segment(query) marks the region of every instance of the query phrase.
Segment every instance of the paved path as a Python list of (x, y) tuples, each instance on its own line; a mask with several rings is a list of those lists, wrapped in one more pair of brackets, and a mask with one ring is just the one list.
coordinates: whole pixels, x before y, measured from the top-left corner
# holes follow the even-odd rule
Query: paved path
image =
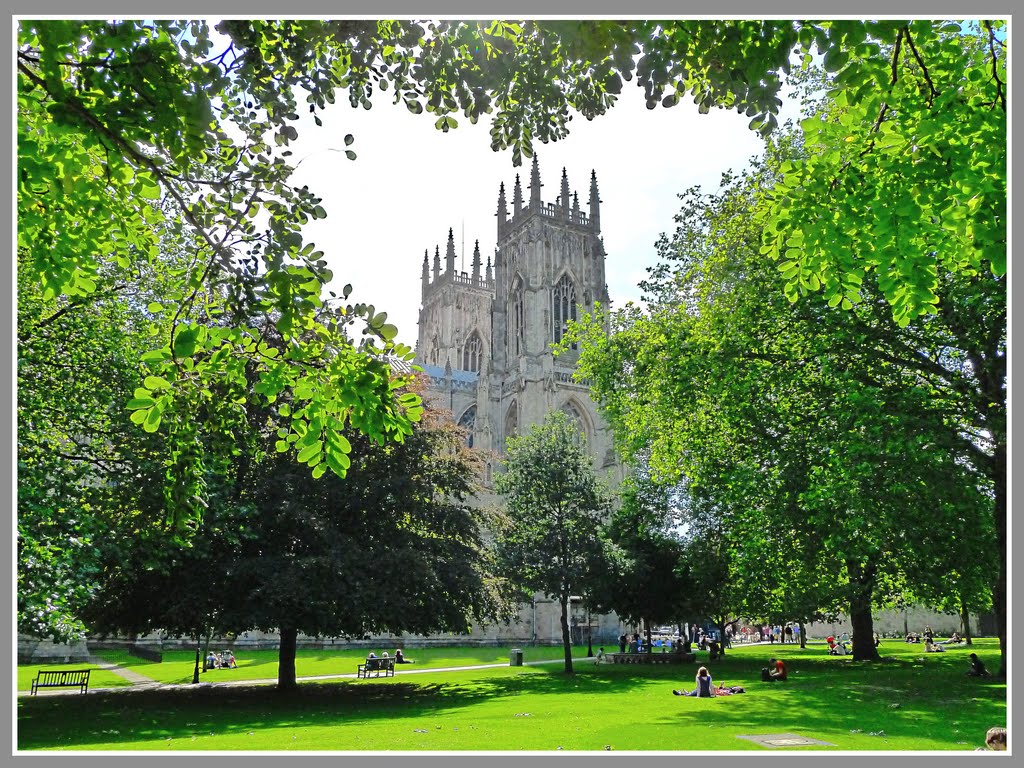
[[(194, 687), (191, 683), (179, 684), (161, 683), (131, 670), (112, 663), (98, 657), (90, 657), (89, 661), (103, 669), (114, 673), (130, 681), (133, 685), (108, 688), (90, 688), (88, 692), (122, 692), (126, 690), (134, 690), (160, 688), (169, 689)], [(396, 670), (396, 676), (401, 675), (481, 669), (509, 666), (508, 662), (439, 668), (433, 667)], [(257, 685), (277, 685), (277, 678), (216, 681), (206, 681), (199, 683), (197, 687), (237, 687)], [(327, 675), (297, 677), (297, 682), (306, 682), (339, 679), (356, 679), (356, 673), (340, 673)], [(81, 695), (76, 689), (42, 689), (35, 695)], [(565, 663), (562, 658), (529, 662), (524, 662), (524, 665), (537, 665), (557, 663)], [(592, 660), (593, 657), (574, 658), (574, 662)], [(31, 691), (18, 691), (19, 696), (29, 696)]]

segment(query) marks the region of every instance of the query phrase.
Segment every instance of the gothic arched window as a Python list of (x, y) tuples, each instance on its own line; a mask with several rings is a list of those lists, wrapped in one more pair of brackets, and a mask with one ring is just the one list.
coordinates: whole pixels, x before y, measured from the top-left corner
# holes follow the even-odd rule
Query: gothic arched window
[[(568, 321), (577, 319), (577, 312), (576, 308), (577, 302), (575, 287), (568, 274), (564, 274), (555, 287), (553, 293), (553, 312), (554, 330), (553, 337), (556, 344), (562, 340), (568, 328)], [(577, 350), (577, 345), (574, 341), (570, 347)]]
[(585, 442), (587, 433), (584, 419), (574, 403), (570, 401), (564, 404), (560, 410), (567, 415), (574, 424), (577, 430), (580, 442)]
[(518, 279), (513, 288), (510, 301), (510, 324), (509, 353), (514, 356), (518, 356), (524, 353), (525, 349), (524, 338), (524, 300), (522, 284)]
[(478, 333), (474, 331), (470, 336), (464, 346), (463, 351), (463, 362), (462, 369), (468, 371), (480, 372), (482, 365), (483, 345)]
[(518, 433), (518, 408), (516, 403), (513, 403), (510, 407), (506, 415), (505, 421), (504, 434), (505, 439)]
[(437, 365), (439, 364), (440, 352), (440, 343), (438, 338), (435, 334), (432, 339), (430, 345), (430, 350), (427, 357), (427, 361), (432, 364)]
[(475, 421), (477, 409), (475, 404), (465, 411), (459, 420), (458, 425), (464, 428), (468, 431), (467, 440), (468, 447), (473, 448), (474, 438)]

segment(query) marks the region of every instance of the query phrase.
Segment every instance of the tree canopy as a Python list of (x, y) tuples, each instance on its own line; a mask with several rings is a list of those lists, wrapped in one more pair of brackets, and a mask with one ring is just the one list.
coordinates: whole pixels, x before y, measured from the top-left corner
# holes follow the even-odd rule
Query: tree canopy
[(99, 547), (104, 554), (99, 589), (85, 615), (97, 630), (137, 633), (159, 630), (174, 636), (197, 637), (240, 633), (254, 629), (280, 632), (279, 687), (295, 687), (295, 645), (299, 633), (315, 637), (361, 638), (368, 634), (394, 633), (467, 632), (471, 622), (497, 619), (504, 603), (496, 589), (489, 550), (483, 541), (484, 513), (472, 506), (470, 499), (482, 464), (479, 456), (463, 444), (461, 430), (438, 412), (428, 411), (405, 442), (381, 445), (350, 430), (352, 464), (344, 479), (331, 474), (312, 482), (303, 468), (273, 449), (275, 430), (264, 409), (252, 412), (250, 444), (211, 485), (210, 507), (189, 547), (168, 549), (144, 526), (141, 533), (127, 515)]
[(548, 413), (542, 424), (533, 426), (526, 435), (509, 437), (503, 470), (494, 479), (495, 490), (506, 498), (506, 511), (495, 532), (495, 544), (499, 567), (512, 584), (530, 591), (543, 593), (559, 602), (566, 671), (572, 673), (572, 653), (568, 614), (570, 599), (575, 595), (586, 597), (595, 582), (595, 576), (606, 570), (605, 547), (599, 534), (610, 501), (606, 490), (597, 479), (579, 425), (562, 411)]
[[(817, 293), (790, 305), (778, 289), (780, 274), (758, 245), (766, 195), (777, 181), (777, 161), (770, 159), (760, 168), (732, 179), (718, 195), (687, 194), (674, 237), (659, 243), (664, 261), (646, 284), (652, 302), (644, 312), (632, 307), (614, 316), (611, 336), (605, 336), (603, 317), (575, 330), (582, 349), (579, 374), (588, 378), (626, 453), (647, 462), (662, 481), (685, 483), (693, 525), (698, 524), (709, 547), (719, 541), (725, 570), (711, 580), (736, 593), (723, 604), (754, 617), (778, 610), (781, 599), (793, 600), (804, 617), (811, 600), (822, 611), (841, 606), (855, 621), (854, 652), (857, 658), (873, 657), (871, 608), (910, 594), (935, 605), (951, 583), (927, 576), (965, 568), (980, 577), (985, 550), (996, 547), (998, 478), (991, 470), (997, 446), (974, 426), (986, 417), (973, 408), (985, 386), (965, 361), (999, 356), (1000, 344), (987, 346), (1004, 331), (998, 292), (987, 293), (971, 275), (946, 276), (942, 309), (902, 327), (894, 321), (873, 275), (863, 281), (860, 300), (846, 312), (833, 308)], [(976, 319), (977, 334), (958, 334), (951, 318), (962, 312)]]

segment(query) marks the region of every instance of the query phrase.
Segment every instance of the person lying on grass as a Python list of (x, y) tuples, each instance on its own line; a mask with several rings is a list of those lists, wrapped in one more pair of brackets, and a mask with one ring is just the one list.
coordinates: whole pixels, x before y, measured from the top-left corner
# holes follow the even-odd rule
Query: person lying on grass
[(746, 693), (745, 688), (738, 686), (715, 686), (713, 682), (710, 674), (704, 666), (699, 668), (696, 678), (696, 686), (694, 690), (690, 692), (682, 690), (673, 690), (673, 695), (704, 697), (724, 696), (742, 693)]

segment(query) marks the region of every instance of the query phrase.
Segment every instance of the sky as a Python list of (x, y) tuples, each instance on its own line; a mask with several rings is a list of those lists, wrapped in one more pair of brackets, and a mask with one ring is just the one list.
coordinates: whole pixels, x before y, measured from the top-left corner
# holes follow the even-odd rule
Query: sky
[[(504, 181), (510, 206), (515, 173), (521, 173), (524, 196), (528, 196), (529, 160), (517, 169), (512, 164), (512, 151), (492, 152), (486, 120), (473, 125), (463, 118), (457, 129), (444, 133), (434, 128), (434, 115), (412, 115), (403, 105), (391, 105), (388, 93), (378, 93), (372, 109), (352, 108), (343, 97), (322, 114), (323, 126), (303, 125), (292, 147), (297, 165), (292, 181), (321, 197), (328, 217), (308, 223), (304, 236), (322, 250), (334, 275), (332, 290), (353, 284), (351, 301), (370, 303), (400, 329), (398, 339), (411, 346), (416, 345), (423, 253), (441, 247), (442, 265), (449, 228), (454, 230), (458, 268), (470, 272), (474, 242), (479, 240), (483, 264), (495, 250), (498, 185)], [(543, 201), (555, 202), (563, 168), (586, 213), (591, 171), (596, 171), (600, 195), (608, 287), (614, 309), (640, 297), (637, 284), (656, 261), (655, 243), (661, 233), (675, 231), (673, 217), (680, 209), (679, 193), (696, 184), (711, 192), (718, 188), (723, 171), (741, 169), (764, 148), (761, 138), (747, 127), (750, 119), (733, 110), (715, 110), (701, 116), (694, 104), (683, 101), (671, 108), (646, 109), (642, 89), (627, 82), (616, 105), (605, 115), (590, 121), (575, 114), (566, 139), (534, 147), (541, 171)], [(345, 158), (344, 135), (353, 133), (356, 161)]]

